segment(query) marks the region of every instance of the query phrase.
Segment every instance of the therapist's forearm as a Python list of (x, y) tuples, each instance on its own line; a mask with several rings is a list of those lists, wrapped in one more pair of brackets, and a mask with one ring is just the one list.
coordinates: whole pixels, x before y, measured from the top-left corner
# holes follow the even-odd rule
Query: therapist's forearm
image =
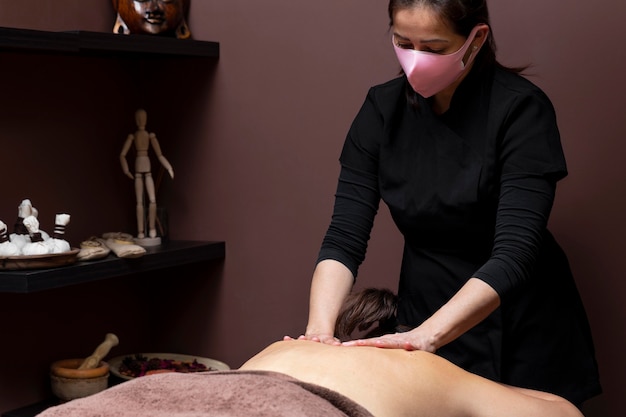
[(500, 305), (500, 297), (493, 288), (478, 278), (471, 278), (452, 298), (418, 328), (430, 335), (430, 343), (437, 349), (452, 341), (482, 321)]
[(335, 323), (341, 307), (345, 299), (350, 292), (354, 282), (354, 278), (349, 269), (338, 261), (330, 260), (324, 260), (317, 264), (314, 272), (311, 287), (309, 304), (309, 317), (306, 329), (306, 335), (334, 335)]

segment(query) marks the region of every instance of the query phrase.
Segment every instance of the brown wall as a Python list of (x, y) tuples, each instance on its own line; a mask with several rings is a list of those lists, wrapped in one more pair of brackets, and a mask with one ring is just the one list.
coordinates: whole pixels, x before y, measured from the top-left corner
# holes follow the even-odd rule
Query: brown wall
[[(168, 211), (172, 239), (225, 240), (226, 261), (165, 272), (172, 277), (163, 288), (155, 287), (153, 276), (134, 276), (29, 295), (0, 294), (1, 356), (12, 358), (10, 370), (0, 371), (0, 412), (47, 396), (46, 366), (54, 359), (88, 355), (108, 331), (118, 333), (121, 342), (110, 355), (158, 349), (214, 357), (236, 367), (262, 346), (287, 334), (299, 335), (306, 322), (308, 286), (318, 247), (329, 220), (338, 167), (337, 160), (345, 133), (369, 86), (394, 77), (398, 68), (389, 43), (385, 2), (304, 2), (282, 1), (245, 2), (192, 0), (190, 25), (194, 39), (220, 41), (222, 55), (215, 66), (203, 61), (180, 64), (156, 61), (146, 68), (131, 62), (49, 57), (42, 61), (17, 54), (0, 54), (2, 98), (0, 106), (0, 139), (4, 153), (2, 175), (12, 179), (0, 198), (0, 219), (11, 225), (22, 198), (31, 198), (43, 218), (61, 209), (73, 214), (68, 234), (74, 244), (95, 233), (133, 229), (132, 185), (121, 173), (117, 158), (123, 140), (133, 128), (133, 109), (143, 105), (148, 111), (148, 130), (156, 132), (177, 176), (165, 182), (159, 198)], [(626, 13), (626, 3), (619, 1), (570, 5), (565, 9), (537, 0), (522, 3), (504, 0), (491, 2), (493, 26), (504, 64), (533, 64), (534, 80), (547, 91), (556, 106), (571, 175), (560, 186), (551, 227), (568, 252), (588, 311), (595, 336), (605, 393), (591, 405), (588, 417), (618, 416), (624, 391), (620, 377), (626, 369), (621, 353), (626, 349), (623, 269), (625, 257), (621, 253), (626, 202), (620, 189), (626, 174), (620, 159), (625, 128), (621, 121), (619, 98), (626, 96), (621, 78), (626, 65), (618, 19)], [(0, 5), (0, 26), (40, 29), (110, 31), (114, 17), (109, 1), (60, 0), (51, 5)], [(395, 287), (402, 242), (383, 207), (358, 284)], [(50, 175), (48, 163), (52, 157), (64, 161)]]

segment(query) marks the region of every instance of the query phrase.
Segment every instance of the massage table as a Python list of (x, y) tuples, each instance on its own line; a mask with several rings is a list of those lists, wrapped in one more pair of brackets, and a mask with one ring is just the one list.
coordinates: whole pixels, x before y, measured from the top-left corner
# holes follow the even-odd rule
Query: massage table
[(336, 392), (317, 385), (306, 383), (276, 372), (227, 370), (190, 373), (170, 372), (143, 376), (122, 383), (90, 396), (73, 400), (50, 408), (40, 413), (37, 417), (203, 417), (209, 416), (230, 417), (373, 417), (367, 410), (350, 399)]

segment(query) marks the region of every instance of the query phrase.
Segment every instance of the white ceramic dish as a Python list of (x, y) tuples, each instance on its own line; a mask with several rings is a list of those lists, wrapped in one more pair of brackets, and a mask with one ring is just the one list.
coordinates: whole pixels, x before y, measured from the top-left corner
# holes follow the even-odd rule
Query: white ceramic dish
[[(183, 354), (163, 353), (141, 353), (139, 354), (149, 359), (154, 358), (179, 361), (184, 362), (193, 362), (194, 360), (206, 366), (208, 370), (230, 370), (229, 366), (223, 362), (213, 359)], [(120, 378), (127, 380), (135, 379), (133, 377), (119, 373), (119, 368), (125, 358), (130, 357), (134, 357), (138, 354), (133, 353), (119, 356), (116, 357), (107, 361), (109, 365), (111, 373)]]

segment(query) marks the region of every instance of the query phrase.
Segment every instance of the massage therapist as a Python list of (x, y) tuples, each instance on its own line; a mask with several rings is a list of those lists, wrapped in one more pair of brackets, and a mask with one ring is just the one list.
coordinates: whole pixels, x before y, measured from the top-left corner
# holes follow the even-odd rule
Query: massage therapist
[(391, 26), (390, 46), (394, 49), (404, 74), (370, 90), (350, 128), (340, 158), (341, 165), (332, 220), (323, 241), (311, 284), (309, 318), (305, 334), (298, 338), (339, 345), (333, 332), (340, 307), (350, 292), (366, 252), (367, 244), (381, 198), (405, 240), (398, 290), (398, 322), (408, 331), (375, 338), (345, 342), (346, 346), (367, 346), (434, 352), (473, 373), (512, 385), (555, 393), (578, 405), (601, 392), (595, 353), (588, 321), (565, 255), (547, 228), (557, 183), (568, 174), (553, 107), (546, 94), (522, 76), (523, 69), (505, 67), (497, 61), (486, 0), (391, 0), (388, 7)]

